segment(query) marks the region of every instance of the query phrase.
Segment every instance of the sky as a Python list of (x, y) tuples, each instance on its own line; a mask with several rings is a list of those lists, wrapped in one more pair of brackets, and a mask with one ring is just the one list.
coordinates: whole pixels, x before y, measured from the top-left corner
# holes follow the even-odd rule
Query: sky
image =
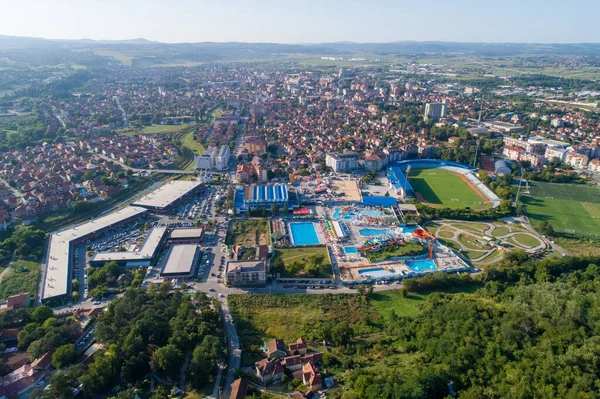
[(343, 41), (366, 42), (419, 41), (501, 42), (567, 43), (579, 42), (600, 42), (600, 31), (597, 27), (600, 0), (381, 0), (101, 0), (0, 0), (0, 34), (58, 39), (77, 39), (118, 40), (140, 38), (163, 42), (229, 42), (315, 43)]

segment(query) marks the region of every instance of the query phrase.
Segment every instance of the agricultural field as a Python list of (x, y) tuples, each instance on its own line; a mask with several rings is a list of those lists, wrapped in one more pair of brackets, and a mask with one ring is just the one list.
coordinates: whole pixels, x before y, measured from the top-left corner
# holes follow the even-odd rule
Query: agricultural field
[(470, 186), (460, 175), (444, 169), (434, 168), (436, 169), (412, 169), (409, 175), (409, 180), (419, 201), (435, 207), (445, 207), (455, 209), (470, 207), (474, 209), (479, 209), (487, 207), (486, 202), (487, 199), (475, 188)]
[(551, 224), (555, 231), (586, 236), (600, 236), (600, 188), (583, 185), (574, 185), (537, 182), (529, 182), (529, 195), (522, 195), (522, 200), (525, 205), (525, 210), (532, 224), (537, 227), (545, 221)]
[(285, 278), (302, 276), (318, 278), (332, 278), (333, 276), (329, 255), (326, 246), (320, 246), (316, 247), (305, 247), (283, 248), (276, 249), (274, 255), (272, 262), (272, 267), (279, 272), (281, 277)]
[(237, 221), (232, 224), (226, 238), (226, 245), (242, 246), (270, 245), (271, 241), (270, 239), (269, 224), (268, 219), (249, 219), (251, 220)]

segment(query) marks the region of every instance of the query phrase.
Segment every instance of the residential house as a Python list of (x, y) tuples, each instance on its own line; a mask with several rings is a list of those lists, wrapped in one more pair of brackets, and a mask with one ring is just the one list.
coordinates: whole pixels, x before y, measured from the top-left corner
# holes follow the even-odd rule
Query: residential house
[(264, 350), (268, 357), (271, 358), (275, 357), (276, 358), (282, 358), (287, 355), (285, 342), (276, 338), (266, 342)]
[(232, 385), (231, 393), (230, 395), (230, 399), (242, 399), (246, 398), (247, 394), (248, 386), (248, 381), (244, 379), (240, 378), (237, 378)]
[(284, 369), (279, 358), (265, 358), (256, 363), (255, 364), (256, 374), (260, 381), (264, 384), (272, 383), (280, 381), (284, 373)]
[(305, 355), (307, 352), (307, 345), (305, 341), (301, 338), (300, 338), (294, 343), (289, 344), (288, 349), (289, 349), (289, 353), (293, 355)]

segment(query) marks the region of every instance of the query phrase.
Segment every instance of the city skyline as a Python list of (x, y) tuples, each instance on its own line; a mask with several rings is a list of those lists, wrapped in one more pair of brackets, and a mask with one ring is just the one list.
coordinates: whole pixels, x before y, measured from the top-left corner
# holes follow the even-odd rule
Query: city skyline
[[(301, 44), (351, 41), (361, 43), (380, 43), (402, 41), (480, 42), (507, 43), (600, 43), (600, 32), (595, 29), (594, 17), (600, 10), (600, 4), (587, 0), (580, 0), (568, 4), (554, 0), (544, 2), (534, 1), (525, 3), (509, 0), (500, 7), (490, 1), (475, 2), (466, 0), (429, 7), (404, 1), (381, 0), (370, 3), (368, 7), (355, 1), (346, 2), (332, 1), (321, 3), (311, 0), (296, 4), (288, 4), (267, 0), (258, 5), (235, 0), (225, 4), (210, 0), (198, 2), (183, 0), (170, 3), (160, 0), (149, 1), (131, 0), (124, 4), (115, 0), (99, 2), (93, 0), (69, 1), (49, 4), (40, 0), (29, 0), (29, 8), (15, 3), (4, 4), (5, 15), (10, 15), (0, 28), (3, 35), (60, 39), (125, 40), (140, 38), (166, 43), (199, 42), (259, 42)], [(570, 14), (578, 18), (567, 18)]]

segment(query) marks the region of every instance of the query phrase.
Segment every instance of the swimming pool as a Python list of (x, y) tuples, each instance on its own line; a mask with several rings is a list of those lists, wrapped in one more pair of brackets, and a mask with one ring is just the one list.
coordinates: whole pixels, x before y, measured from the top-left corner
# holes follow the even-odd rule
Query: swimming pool
[(342, 208), (336, 208), (333, 215), (333, 218), (339, 220), (349, 220), (355, 217), (356, 213), (352, 211), (343, 211), (344, 214), (342, 218)]
[(375, 268), (371, 268), (358, 270), (358, 274), (361, 276), (369, 278), (380, 278), (397, 276), (397, 273), (385, 269), (381, 267), (377, 267)]
[(344, 251), (346, 255), (353, 255), (358, 254), (358, 252), (357, 247), (347, 246), (349, 247), (344, 247)]
[(383, 213), (377, 210), (373, 210), (365, 209), (366, 210), (361, 210), (361, 213), (368, 216), (373, 217), (383, 217), (387, 216)]
[(313, 223), (311, 222), (304, 222), (300, 223), (290, 223), (290, 229), (294, 245), (311, 245), (320, 244), (319, 238)]
[(412, 271), (417, 272), (421, 272), (433, 270), (437, 270), (437, 268), (433, 260), (427, 259), (423, 260), (411, 261), (406, 262), (407, 265)]
[(392, 232), (388, 229), (362, 229), (358, 232), (363, 236), (374, 236), (386, 234), (390, 234)]
[(402, 227), (402, 234), (411, 234), (419, 227)]

